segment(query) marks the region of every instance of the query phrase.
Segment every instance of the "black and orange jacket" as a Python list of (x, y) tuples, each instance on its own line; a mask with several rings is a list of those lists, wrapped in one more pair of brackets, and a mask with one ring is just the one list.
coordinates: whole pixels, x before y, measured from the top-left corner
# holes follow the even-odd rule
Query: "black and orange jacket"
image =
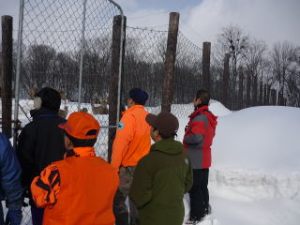
[(43, 225), (85, 225), (89, 224), (106, 225), (113, 225), (115, 220), (113, 212), (113, 199), (119, 183), (117, 170), (102, 159), (95, 156), (93, 147), (81, 147), (79, 148), (74, 148), (75, 155), (53, 163), (42, 171), (39, 177), (35, 177), (31, 185), (32, 196), (37, 206), (45, 208), (43, 221)]

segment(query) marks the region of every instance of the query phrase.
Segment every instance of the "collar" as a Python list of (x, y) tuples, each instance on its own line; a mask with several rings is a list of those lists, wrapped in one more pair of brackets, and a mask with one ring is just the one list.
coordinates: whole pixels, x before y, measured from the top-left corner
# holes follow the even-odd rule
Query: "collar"
[(209, 107), (206, 105), (204, 106), (202, 106), (196, 109), (196, 110), (188, 117), (193, 118), (199, 114), (204, 112), (205, 111), (209, 111)]
[(159, 141), (158, 141), (152, 145), (150, 151), (159, 151), (167, 154), (174, 155), (179, 154), (183, 152), (183, 147), (182, 143), (179, 142), (175, 140), (174, 139), (172, 136), (171, 138), (163, 139), (162, 139)]
[(125, 111), (125, 112), (129, 112), (137, 109), (144, 109), (146, 108), (142, 105), (134, 105), (132, 106)]
[(75, 156), (80, 157), (94, 157), (96, 156), (94, 147), (76, 147), (74, 148), (73, 149), (73, 150), (75, 154)]
[(58, 113), (57, 112), (41, 107), (43, 108), (38, 109), (34, 109), (30, 111), (30, 114), (31, 116), (34, 120), (40, 117), (53, 117), (58, 115)]

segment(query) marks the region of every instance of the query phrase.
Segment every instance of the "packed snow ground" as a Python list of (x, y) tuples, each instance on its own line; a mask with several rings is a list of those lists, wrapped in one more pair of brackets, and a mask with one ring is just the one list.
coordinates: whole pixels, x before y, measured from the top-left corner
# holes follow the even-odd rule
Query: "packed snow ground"
[[(216, 101), (211, 101), (210, 110), (219, 116), (216, 134), (212, 148), (213, 164), (210, 170), (210, 179), (209, 183), (210, 197), (213, 213), (199, 224), (204, 225), (208, 224), (219, 225), (300, 225), (300, 140), (299, 136), (300, 122), (300, 108), (269, 106), (248, 108), (240, 111), (232, 112)], [(172, 112), (179, 118), (180, 126), (177, 139), (182, 140), (184, 133), (184, 128), (188, 121), (188, 116), (193, 110), (192, 104), (186, 105), (172, 105)], [(98, 154), (106, 158), (107, 129), (102, 129), (98, 142)], [(31, 101), (20, 101), (26, 112), (31, 108)], [(72, 112), (76, 110), (77, 103), (65, 102), (62, 107), (67, 104)], [(189, 213), (188, 196), (186, 195), (184, 200), (186, 208), (186, 220)], [(27, 124), (28, 120), (21, 111), (20, 118), (23, 124)], [(156, 113), (160, 112), (160, 107), (148, 108), (151, 113)], [(96, 115), (100, 121), (107, 121), (107, 115)], [(90, 104), (83, 105), (91, 112)], [(107, 124), (101, 122), (102, 126)]]

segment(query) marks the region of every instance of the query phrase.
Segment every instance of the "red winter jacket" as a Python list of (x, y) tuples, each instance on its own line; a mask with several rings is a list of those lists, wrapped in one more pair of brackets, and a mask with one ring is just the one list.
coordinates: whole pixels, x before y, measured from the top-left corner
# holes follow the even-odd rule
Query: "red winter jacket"
[(217, 117), (210, 112), (207, 106), (203, 106), (194, 111), (190, 116), (190, 120), (186, 128), (183, 142), (188, 156), (190, 158), (193, 169), (200, 169), (209, 168), (211, 165), (211, 147), (213, 139), (215, 135), (215, 131), (217, 123)]

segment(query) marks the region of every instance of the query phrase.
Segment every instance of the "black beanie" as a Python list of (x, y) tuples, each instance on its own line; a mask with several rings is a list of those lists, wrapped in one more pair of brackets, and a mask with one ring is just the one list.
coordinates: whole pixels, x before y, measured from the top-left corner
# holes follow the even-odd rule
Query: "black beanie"
[(129, 91), (129, 96), (134, 102), (138, 104), (145, 105), (146, 101), (148, 100), (148, 96), (147, 92), (146, 92), (139, 88), (134, 88)]
[(48, 87), (43, 87), (36, 95), (36, 96), (41, 98), (42, 103), (41, 106), (52, 111), (58, 112), (60, 107), (61, 101), (61, 97), (59, 92), (52, 88)]

